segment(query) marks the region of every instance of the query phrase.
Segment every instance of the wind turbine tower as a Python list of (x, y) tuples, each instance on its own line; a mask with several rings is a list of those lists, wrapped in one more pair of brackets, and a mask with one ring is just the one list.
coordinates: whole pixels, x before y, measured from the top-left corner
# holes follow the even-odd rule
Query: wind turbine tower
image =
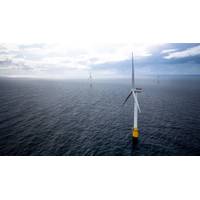
[(134, 101), (134, 120), (132, 132), (132, 136), (134, 140), (137, 140), (139, 136), (138, 121), (138, 112), (141, 113), (141, 110), (138, 102), (137, 95), (137, 94), (142, 92), (142, 89), (140, 88), (136, 88), (135, 86), (135, 82), (134, 65), (134, 57), (132, 52), (132, 89), (131, 89), (129, 94), (125, 100), (123, 104), (125, 104), (130, 97), (132, 96)]
[(90, 87), (92, 87), (92, 75), (90, 71), (89, 77)]

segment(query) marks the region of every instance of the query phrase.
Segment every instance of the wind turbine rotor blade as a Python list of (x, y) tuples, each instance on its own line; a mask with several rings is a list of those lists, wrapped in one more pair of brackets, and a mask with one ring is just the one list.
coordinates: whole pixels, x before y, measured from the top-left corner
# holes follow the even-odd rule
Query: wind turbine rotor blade
[(132, 54), (132, 87), (133, 89), (135, 85), (134, 74), (134, 60), (133, 51)]
[(135, 102), (137, 106), (139, 112), (141, 113), (141, 111), (138, 101), (136, 94), (133, 92), (132, 92), (134, 99)]
[(131, 90), (129, 94), (123, 103), (123, 106), (125, 104), (132, 94), (132, 92)]

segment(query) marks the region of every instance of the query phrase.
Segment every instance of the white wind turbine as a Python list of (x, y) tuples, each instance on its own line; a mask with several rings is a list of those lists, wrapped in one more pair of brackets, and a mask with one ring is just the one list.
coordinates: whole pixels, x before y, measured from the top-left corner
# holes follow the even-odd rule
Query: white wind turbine
[(132, 95), (134, 102), (134, 122), (132, 131), (132, 135), (133, 139), (136, 139), (137, 140), (139, 136), (138, 123), (138, 112), (141, 113), (141, 111), (138, 101), (137, 97), (137, 93), (141, 93), (142, 91), (142, 89), (140, 88), (135, 88), (134, 71), (134, 63), (133, 52), (132, 55), (132, 88), (129, 94), (125, 100), (123, 104), (125, 104), (131, 95)]
[(92, 87), (92, 81), (93, 83), (91, 71), (89, 75), (90, 87)]

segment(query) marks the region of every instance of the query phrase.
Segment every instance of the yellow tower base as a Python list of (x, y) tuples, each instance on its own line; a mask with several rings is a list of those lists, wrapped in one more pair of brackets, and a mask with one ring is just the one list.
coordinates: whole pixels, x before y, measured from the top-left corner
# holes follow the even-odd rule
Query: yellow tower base
[(132, 132), (132, 136), (134, 139), (138, 139), (139, 137), (139, 132), (138, 128), (134, 128)]

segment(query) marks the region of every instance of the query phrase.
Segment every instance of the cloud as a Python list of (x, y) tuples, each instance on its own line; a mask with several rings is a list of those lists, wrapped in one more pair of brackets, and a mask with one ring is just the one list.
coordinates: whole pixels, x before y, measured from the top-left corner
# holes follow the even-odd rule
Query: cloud
[(176, 51), (178, 49), (164, 49), (166, 50), (162, 50), (161, 53), (162, 54), (170, 53)]
[(87, 78), (89, 71), (95, 72), (95, 77), (122, 77), (130, 75), (131, 65), (131, 53), (133, 50), (134, 56), (136, 73), (144, 74), (163, 73), (199, 73), (200, 55), (200, 44), (184, 43), (155, 44), (127, 44), (123, 43), (119, 44), (108, 44), (80, 46), (70, 46), (66, 44), (44, 44), (39, 43), (35, 44), (0, 44), (0, 76), (15, 76), (31, 77), (66, 78), (78, 78), (83, 77)]
[(185, 58), (189, 57), (196, 56), (200, 55), (200, 45), (196, 46), (191, 48), (189, 48), (185, 50), (173, 52), (168, 52), (170, 53), (166, 56), (163, 57), (166, 59), (172, 59), (181, 58)]
[[(176, 59), (165, 59), (164, 56), (169, 55), (167, 54), (180, 50), (178, 51), (183, 51), (200, 45), (197, 43), (168, 43), (170, 44), (165, 44), (157, 46), (155, 47), (157, 48), (151, 48), (151, 56), (145, 57), (141, 59), (136, 59), (135, 62), (135, 68), (137, 75), (159, 74), (200, 74), (200, 55)], [(104, 63), (96, 65), (93, 66), (93, 69), (104, 70), (109, 69), (123, 76), (129, 76), (131, 72), (131, 61), (130, 56), (128, 59), (120, 61)], [(163, 54), (161, 53), (164, 52)]]
[[(150, 49), (151, 45), (137, 44), (120, 44), (106, 45), (86, 46), (88, 47), (81, 46), (77, 47), (64, 44), (42, 44), (40, 43), (36, 44), (0, 44), (0, 72), (2, 76), (7, 65), (6, 74), (10, 73), (11, 75), (20, 74), (27, 74), (26, 69), (30, 73), (35, 74), (44, 73), (52, 75), (52, 71), (56, 77), (56, 73), (60, 74), (62, 72), (67, 75), (69, 71), (85, 71), (91, 70), (93, 66), (113, 62), (119, 62), (125, 60), (130, 59), (131, 55), (131, 52), (134, 46), (134, 55), (136, 59), (140, 59), (151, 56)], [(105, 73), (109, 71), (109, 69), (104, 69)], [(100, 74), (103, 74), (102, 69)]]

